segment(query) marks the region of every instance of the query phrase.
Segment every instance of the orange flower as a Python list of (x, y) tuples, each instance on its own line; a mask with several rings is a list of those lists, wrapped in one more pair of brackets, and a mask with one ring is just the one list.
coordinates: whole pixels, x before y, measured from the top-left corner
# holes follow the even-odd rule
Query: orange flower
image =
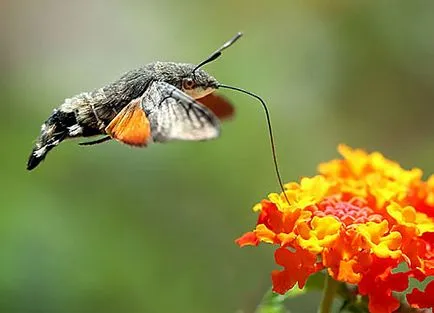
[(284, 270), (280, 271), (276, 270), (272, 272), (273, 290), (274, 291), (282, 294), (293, 287), (297, 283), (300, 288), (303, 288), (306, 281), (309, 276), (320, 269), (315, 256), (307, 251), (299, 248), (292, 252), (285, 248), (278, 248), (275, 253), (275, 257), (276, 263), (284, 267)]
[(398, 264), (397, 260), (389, 258), (382, 258), (374, 257), (370, 266), (363, 274), (363, 278), (358, 285), (360, 294), (369, 296), (369, 312), (386, 313), (392, 312), (399, 308), (400, 304), (399, 301), (392, 296), (392, 291), (404, 291), (408, 286), (408, 276), (404, 273), (392, 273), (392, 271)]
[[(245, 234), (236, 241), (240, 246), (252, 245), (257, 246), (260, 242), (278, 245), (275, 255), (276, 263), (284, 268), (280, 271), (272, 271), (273, 291), (283, 294), (297, 284), (301, 289), (310, 275), (324, 268), (335, 280), (358, 285), (360, 294), (368, 297), (370, 311), (374, 313), (389, 313), (397, 309), (400, 304), (393, 296), (392, 291), (402, 291), (408, 287), (408, 277), (415, 277), (421, 280), (434, 273), (434, 175), (426, 181), (422, 181), (422, 171), (418, 169), (405, 170), (397, 163), (387, 159), (378, 152), (369, 154), (362, 150), (354, 150), (347, 146), (341, 144), (338, 149), (343, 158), (320, 164), (318, 176), (302, 178), (299, 183), (293, 182), (285, 185), (286, 198), (283, 194), (272, 193), (253, 208), (260, 213), (254, 231)], [(434, 284), (425, 291), (414, 290), (408, 297), (409, 304), (415, 307), (433, 307)], [(407, 262), (408, 271), (401, 273), (391, 273), (400, 262)]]

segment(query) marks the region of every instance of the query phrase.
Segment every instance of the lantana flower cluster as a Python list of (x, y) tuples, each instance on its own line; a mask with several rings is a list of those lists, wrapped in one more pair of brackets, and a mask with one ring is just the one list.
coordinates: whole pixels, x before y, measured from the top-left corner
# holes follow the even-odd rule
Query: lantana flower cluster
[[(319, 165), (319, 174), (313, 177), (303, 177), (299, 183), (293, 182), (285, 185), (285, 195), (273, 193), (252, 208), (259, 214), (256, 226), (253, 231), (247, 233), (235, 241), (241, 246), (251, 245), (257, 246), (260, 242), (277, 245), (274, 256), (277, 264), (284, 269), (272, 271), (273, 291), (282, 294), (293, 288), (296, 284), (302, 289), (311, 274), (325, 269), (334, 280), (356, 285), (359, 294), (368, 297), (370, 313), (392, 312), (400, 307), (400, 301), (395, 297), (394, 292), (402, 292), (408, 288), (410, 276), (421, 281), (434, 274), (434, 175), (423, 181), (421, 169), (404, 170), (398, 163), (387, 159), (379, 152), (369, 153), (340, 144), (338, 150), (344, 158), (330, 161)], [(434, 308), (434, 280), (424, 290), (414, 289), (406, 295), (408, 304), (415, 308)], [(407, 263), (406, 270), (400, 272), (395, 269), (401, 263)]]

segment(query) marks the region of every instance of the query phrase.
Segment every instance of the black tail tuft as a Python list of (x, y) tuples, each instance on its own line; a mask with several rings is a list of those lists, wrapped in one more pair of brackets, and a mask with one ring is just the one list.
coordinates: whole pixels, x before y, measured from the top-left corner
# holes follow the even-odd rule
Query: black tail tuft
[(69, 133), (68, 127), (76, 125), (77, 123), (74, 112), (66, 113), (59, 110), (54, 110), (53, 114), (49, 118), (41, 127), (41, 133), (37, 140), (36, 144), (28, 160), (27, 165), (27, 170), (31, 170), (38, 166), (40, 162), (44, 160), (48, 152), (56, 146), (62, 141), (68, 137)]
[(31, 170), (38, 166), (41, 161), (43, 160), (45, 156), (41, 157), (38, 157), (34, 155), (34, 149), (29, 157), (27, 164), (27, 170)]

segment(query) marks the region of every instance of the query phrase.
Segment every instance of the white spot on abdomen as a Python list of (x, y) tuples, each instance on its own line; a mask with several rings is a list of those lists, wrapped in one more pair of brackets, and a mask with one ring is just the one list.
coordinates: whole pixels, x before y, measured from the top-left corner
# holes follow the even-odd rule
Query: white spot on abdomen
[(46, 150), (46, 146), (43, 146), (42, 148), (35, 150), (33, 154), (34, 154), (35, 157), (39, 158), (45, 154)]
[(75, 124), (73, 125), (69, 127), (68, 126), (68, 131), (70, 136), (76, 136), (82, 133), (82, 127), (77, 124)]

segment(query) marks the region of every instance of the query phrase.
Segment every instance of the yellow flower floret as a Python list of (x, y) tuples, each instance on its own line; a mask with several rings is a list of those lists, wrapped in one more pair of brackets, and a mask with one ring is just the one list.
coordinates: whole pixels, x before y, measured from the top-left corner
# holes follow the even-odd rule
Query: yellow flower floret
[(415, 207), (410, 206), (401, 207), (398, 203), (393, 203), (387, 206), (387, 212), (398, 224), (409, 228), (413, 228), (417, 231), (416, 235), (421, 235), (426, 232), (434, 232), (434, 226), (433, 219), (429, 217), (424, 213), (416, 212)]
[(401, 243), (402, 238), (400, 233), (396, 231), (389, 232), (389, 226), (387, 221), (383, 220), (382, 222), (378, 223), (372, 222), (368, 222), (365, 224), (361, 224), (357, 226), (356, 231), (365, 239), (364, 241), (369, 249), (377, 256), (381, 258), (391, 257), (395, 259), (401, 257), (401, 251), (399, 250)]
[(332, 245), (339, 235), (339, 230), (342, 224), (332, 216), (320, 217), (314, 216), (310, 223), (304, 222), (300, 223), (297, 228), (299, 235), (297, 239), (298, 244), (304, 249), (308, 250), (312, 253), (317, 254), (323, 251), (323, 249)]

